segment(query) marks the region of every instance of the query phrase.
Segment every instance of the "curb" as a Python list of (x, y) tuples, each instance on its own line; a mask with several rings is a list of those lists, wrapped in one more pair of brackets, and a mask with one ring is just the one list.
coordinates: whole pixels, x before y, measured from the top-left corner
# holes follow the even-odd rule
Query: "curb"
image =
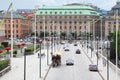
[[(46, 80), (46, 78), (52, 66), (52, 63), (51, 63), (48, 69), (46, 74), (43, 79), (44, 80)], [(60, 51), (61, 45), (59, 49), (58, 51)]]
[[(92, 64), (93, 62), (90, 57), (86, 54), (87, 53), (83, 50), (83, 51), (87, 57), (90, 61)], [(103, 80), (105, 80), (101, 73), (100, 73), (98, 69), (98, 73), (102, 79)], [(79, 45), (82, 49), (83, 49), (83, 48)]]
[(50, 64), (49, 69), (48, 69), (46, 74), (43, 79), (44, 80), (46, 80), (46, 78), (52, 66), (52, 64)]

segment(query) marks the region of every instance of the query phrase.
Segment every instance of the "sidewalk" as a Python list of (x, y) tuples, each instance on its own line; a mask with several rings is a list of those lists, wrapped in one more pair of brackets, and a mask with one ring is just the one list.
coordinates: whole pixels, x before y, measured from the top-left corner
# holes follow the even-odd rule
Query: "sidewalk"
[[(104, 55), (99, 55), (98, 62), (98, 66), (99, 72), (104, 79), (105, 80), (107, 80), (107, 61), (106, 57), (102, 56)], [(116, 78), (116, 76), (115, 65), (109, 61), (109, 80), (115, 80), (120, 80), (120, 69), (118, 69), (117, 79)], [(95, 53), (97, 52), (94, 52), (96, 51), (92, 52), (92, 58), (91, 55), (91, 51), (89, 48), (87, 53), (87, 49), (85, 45), (83, 48), (80, 44), (82, 51), (84, 48), (84, 51), (92, 62), (94, 63), (92, 64), (97, 64), (97, 57)]]
[[(15, 58), (11, 58), (11, 64), (12, 68), (11, 66), (11, 71), (10, 71), (6, 74), (4, 76), (0, 77), (0, 80), (24, 80), (24, 57), (23, 56), (21, 57)], [(33, 54), (35, 55), (30, 55), (26, 56), (26, 80), (43, 80), (39, 78), (39, 62), (38, 53)], [(48, 56), (42, 56), (41, 63), (42, 61), (41, 67), (41, 71), (42, 75), (41, 73), (42, 78), (46, 75), (47, 71), (49, 68), (49, 66), (47, 66), (47, 61), (46, 57)]]

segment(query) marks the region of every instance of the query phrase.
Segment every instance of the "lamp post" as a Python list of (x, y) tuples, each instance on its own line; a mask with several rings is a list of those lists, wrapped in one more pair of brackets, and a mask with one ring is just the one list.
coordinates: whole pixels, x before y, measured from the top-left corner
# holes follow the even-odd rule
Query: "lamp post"
[(49, 65), (49, 43), (48, 45), (49, 39), (47, 37), (47, 65)]
[(20, 50), (22, 54), (21, 43), (19, 43), (15, 45), (20, 49)]
[(109, 80), (109, 52), (108, 52), (110, 47), (110, 43), (109, 40), (110, 36), (108, 36), (107, 39), (107, 49), (106, 47), (107, 51), (107, 80)]
[(40, 55), (39, 60), (39, 76), (41, 79), (41, 48), (42, 40), (39, 40), (40, 48), (39, 57)]
[[(6, 47), (5, 50), (7, 50), (7, 55), (6, 55), (8, 60), (10, 61), (10, 57), (9, 50), (11, 50), (11, 48), (10, 47)], [(10, 66), (10, 63), (9, 64)]]
[(97, 41), (97, 54), (96, 52), (97, 60), (97, 67), (98, 65), (98, 36), (96, 37)]
[(93, 35), (92, 34), (90, 35), (91, 41), (91, 59), (92, 57), (92, 50), (93, 52), (92, 43), (92, 39)]

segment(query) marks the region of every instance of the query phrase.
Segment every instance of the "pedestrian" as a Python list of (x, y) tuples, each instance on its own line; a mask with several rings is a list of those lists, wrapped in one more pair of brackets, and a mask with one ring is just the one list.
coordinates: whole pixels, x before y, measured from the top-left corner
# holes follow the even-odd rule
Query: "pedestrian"
[(40, 55), (38, 52), (38, 59)]

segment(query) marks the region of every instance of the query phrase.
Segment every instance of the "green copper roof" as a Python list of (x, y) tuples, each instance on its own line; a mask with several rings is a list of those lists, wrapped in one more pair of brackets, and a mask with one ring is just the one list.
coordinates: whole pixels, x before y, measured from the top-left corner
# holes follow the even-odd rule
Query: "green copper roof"
[(70, 6), (44, 6), (38, 9), (36, 13), (36, 15), (100, 15), (95, 11), (94, 11), (92, 7), (88, 6), (79, 5), (75, 6), (74, 4), (74, 6), (72, 5)]

